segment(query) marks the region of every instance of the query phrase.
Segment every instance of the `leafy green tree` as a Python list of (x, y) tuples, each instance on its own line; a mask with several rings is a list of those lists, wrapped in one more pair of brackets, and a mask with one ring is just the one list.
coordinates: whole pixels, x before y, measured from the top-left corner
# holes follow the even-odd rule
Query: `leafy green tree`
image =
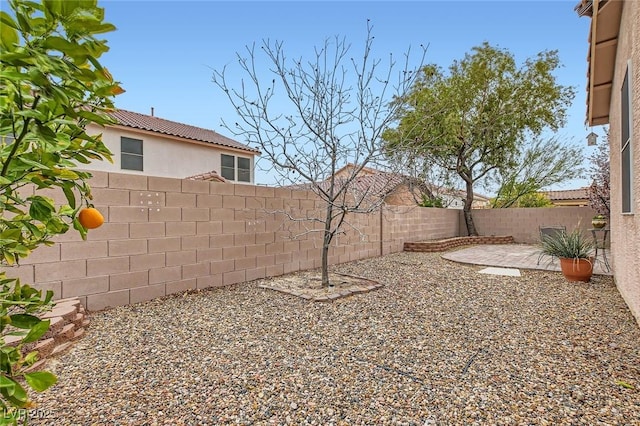
[(555, 136), (549, 139), (535, 138), (532, 142), (528, 143), (522, 153), (515, 157), (515, 167), (509, 168), (502, 168), (499, 173), (500, 186), (496, 197), (491, 204), (492, 208), (526, 207), (545, 206), (545, 197), (540, 197), (536, 195), (541, 189), (582, 176), (584, 169), (582, 165), (583, 159), (582, 150), (574, 145), (564, 142)]
[(408, 150), (419, 153), (435, 165), (456, 173), (464, 182), (466, 193), (463, 211), (469, 235), (477, 235), (471, 212), (474, 185), (494, 177), (499, 170), (516, 168), (519, 151), (527, 137), (539, 136), (545, 129), (557, 130), (566, 122), (566, 109), (574, 97), (573, 88), (557, 84), (553, 72), (561, 65), (556, 51), (543, 51), (533, 58), (526, 59), (522, 66), (518, 66), (513, 55), (507, 51), (485, 43), (476, 47), (461, 60), (455, 60), (446, 73), (436, 65), (424, 66), (420, 77), (408, 95), (394, 100), (402, 105), (398, 126), (385, 132), (384, 137), (387, 142), (387, 151)]
[(443, 200), (441, 197), (437, 196), (430, 197), (425, 194), (425, 195), (422, 196), (422, 201), (417, 204), (421, 207), (429, 207), (444, 208), (444, 205)]
[[(501, 199), (493, 198), (491, 201), (491, 208), (501, 208), (510, 207), (517, 208), (550, 207), (554, 205), (547, 196), (543, 193), (537, 192), (522, 195), (518, 196), (517, 200), (509, 204), (509, 206), (505, 206), (501, 204), (502, 200)], [(504, 199), (510, 200), (516, 198), (508, 195)]]
[[(112, 122), (106, 112), (113, 108), (112, 97), (124, 91), (97, 59), (108, 50), (107, 43), (96, 36), (116, 29), (113, 25), (104, 22), (104, 10), (97, 6), (97, 0), (44, 0), (40, 3), (23, 0), (9, 0), (10, 12), (0, 11), (0, 20), (0, 264), (5, 266), (16, 264), (39, 246), (52, 244), (51, 238), (68, 230), (71, 223), (85, 239), (87, 230), (78, 222), (77, 215), (83, 205), (90, 205), (91, 193), (87, 181), (91, 175), (76, 168), (93, 160), (111, 159), (109, 151), (98, 136), (87, 135), (84, 128), (89, 124), (105, 125)], [(35, 361), (36, 355), (23, 356), (19, 349), (23, 343), (30, 342), (44, 334), (48, 324), (31, 314), (51, 304), (51, 294), (46, 295), (7, 276), (4, 270), (0, 275), (0, 304), (3, 310), (0, 362), (0, 391), (5, 421), (15, 422), (19, 416), (19, 408), (29, 407), (29, 399), (18, 377), (24, 376), (28, 385), (39, 391), (46, 390), (56, 378), (47, 372), (25, 373), (23, 369)], [(9, 348), (5, 340), (6, 332), (22, 336), (17, 352)], [(49, 195), (56, 190), (63, 191), (67, 204), (57, 205)]]
[(528, 194), (522, 197), (518, 201), (518, 207), (528, 208), (541, 207), (550, 207), (554, 205), (547, 196), (543, 193), (531, 193), (533, 194)]

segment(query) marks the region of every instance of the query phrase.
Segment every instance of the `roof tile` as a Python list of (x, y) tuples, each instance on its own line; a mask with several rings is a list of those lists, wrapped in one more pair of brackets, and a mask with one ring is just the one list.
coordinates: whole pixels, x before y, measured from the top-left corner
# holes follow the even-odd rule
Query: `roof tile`
[(191, 176), (185, 178), (183, 179), (206, 181), (221, 182), (225, 183), (226, 179), (221, 176), (214, 170), (211, 171)]
[(565, 190), (545, 191), (546, 195), (548, 196), (550, 200), (569, 200), (584, 199), (588, 199), (587, 187), (583, 188), (575, 189)]
[(259, 155), (260, 151), (241, 143), (219, 134), (215, 131), (181, 123), (125, 110), (119, 109), (109, 114), (121, 125), (128, 127), (150, 131), (183, 138), (246, 151)]

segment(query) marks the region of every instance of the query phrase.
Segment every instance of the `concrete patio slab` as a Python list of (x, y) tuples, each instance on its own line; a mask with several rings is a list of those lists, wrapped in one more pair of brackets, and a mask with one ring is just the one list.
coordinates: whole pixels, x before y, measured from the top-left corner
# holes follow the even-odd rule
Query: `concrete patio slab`
[[(468, 247), (453, 251), (443, 253), (441, 258), (461, 263), (499, 267), (560, 271), (559, 260), (544, 256), (540, 257), (540, 250), (536, 245), (514, 244), (506, 244), (504, 245), (481, 245)], [(606, 267), (602, 253), (600, 253), (594, 264), (594, 274), (601, 275), (612, 275), (612, 271)], [(610, 250), (605, 251), (609, 264), (611, 264)]]

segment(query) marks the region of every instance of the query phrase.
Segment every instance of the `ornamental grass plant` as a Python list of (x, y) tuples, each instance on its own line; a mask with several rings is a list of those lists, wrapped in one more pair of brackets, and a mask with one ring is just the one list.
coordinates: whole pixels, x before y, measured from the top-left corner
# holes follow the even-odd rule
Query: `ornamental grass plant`
[(592, 256), (592, 252), (595, 247), (592, 240), (584, 235), (580, 230), (577, 229), (568, 234), (564, 231), (555, 233), (550, 235), (542, 235), (541, 250), (543, 254), (558, 258), (583, 259), (588, 259)]

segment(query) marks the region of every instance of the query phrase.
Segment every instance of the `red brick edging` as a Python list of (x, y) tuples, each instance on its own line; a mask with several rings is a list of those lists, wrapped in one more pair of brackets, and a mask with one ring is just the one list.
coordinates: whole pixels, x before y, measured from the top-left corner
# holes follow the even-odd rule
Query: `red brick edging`
[(415, 242), (405, 242), (404, 245), (403, 250), (407, 252), (438, 252), (465, 245), (490, 244), (511, 244), (515, 242), (512, 236), (468, 236), (464, 237), (456, 237), (437, 241)]

